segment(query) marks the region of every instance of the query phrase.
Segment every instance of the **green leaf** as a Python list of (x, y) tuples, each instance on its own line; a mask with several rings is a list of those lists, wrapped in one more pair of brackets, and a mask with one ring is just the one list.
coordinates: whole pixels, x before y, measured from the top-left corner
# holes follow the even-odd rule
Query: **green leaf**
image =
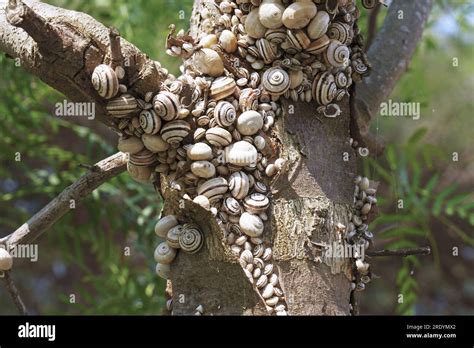
[(441, 213), (442, 207), (443, 204), (446, 197), (456, 190), (458, 186), (457, 184), (453, 184), (453, 185), (447, 187), (442, 190), (437, 196), (434, 202), (432, 210), (433, 215), (437, 216)]

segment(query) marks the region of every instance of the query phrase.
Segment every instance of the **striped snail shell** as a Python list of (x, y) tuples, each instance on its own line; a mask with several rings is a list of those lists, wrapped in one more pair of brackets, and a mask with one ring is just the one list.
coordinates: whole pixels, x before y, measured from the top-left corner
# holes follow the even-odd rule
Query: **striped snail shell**
[(156, 134), (160, 130), (162, 122), (154, 110), (143, 110), (140, 114), (139, 119), (140, 125), (146, 134)]
[(257, 135), (253, 140), (253, 143), (256, 148), (256, 149), (260, 151), (264, 149), (266, 145), (266, 139), (261, 136)]
[(330, 41), (329, 37), (326, 35), (322, 35), (321, 37), (314, 41), (306, 48), (306, 52), (313, 55), (317, 55), (323, 52), (328, 48)]
[(327, 33), (327, 34), (330, 39), (337, 40), (342, 44), (344, 45), (348, 45), (352, 42), (353, 36), (354, 35), (352, 30), (350, 26), (347, 24), (340, 22), (333, 22), (329, 27)]
[(124, 94), (120, 96), (112, 99), (107, 102), (106, 108), (108, 115), (118, 118), (126, 117), (135, 112), (138, 111), (138, 104), (136, 98), (129, 94)]
[(223, 209), (231, 215), (233, 215), (235, 216), (240, 214), (242, 210), (242, 208), (239, 202), (233, 197), (228, 197), (224, 200), (223, 205)]
[(303, 30), (288, 30), (287, 33), (287, 40), (289, 44), (297, 50), (300, 51), (305, 49), (311, 44), (311, 40), (309, 38)]
[(270, 64), (276, 59), (277, 55), (277, 46), (274, 44), (263, 38), (256, 41), (256, 47), (260, 56), (263, 60), (265, 64)]
[(264, 225), (262, 220), (261, 220), (259, 216), (251, 214), (247, 212), (244, 212), (241, 216), (239, 221), (239, 225), (241, 229), (242, 232), (251, 237), (258, 237), (262, 235), (264, 229)]
[(257, 110), (258, 106), (258, 97), (259, 97), (258, 93), (255, 89), (251, 88), (246, 88), (241, 91), (239, 98), (239, 107), (242, 112), (248, 111), (251, 110)]
[(250, 185), (249, 184), (249, 178), (246, 173), (245, 173), (241, 171), (237, 171), (239, 172), (235, 172), (230, 176), (229, 181), (229, 188), (233, 197), (237, 199), (243, 199), (248, 193)]
[(93, 72), (91, 81), (94, 88), (102, 98), (109, 99), (117, 95), (119, 88), (119, 83), (118, 78), (115, 72), (109, 65), (101, 64), (96, 67)]
[(325, 52), (324, 57), (328, 64), (334, 67), (341, 67), (348, 64), (349, 60), (350, 52), (348, 47), (336, 40), (331, 40), (330, 44)]
[(317, 39), (326, 33), (327, 30), (330, 22), (330, 17), (327, 12), (323, 11), (318, 11), (318, 12), (314, 18), (312, 19), (307, 28), (308, 36), (313, 40)]
[(313, 98), (321, 105), (326, 105), (330, 103), (334, 99), (337, 89), (337, 87), (334, 81), (334, 76), (329, 72), (324, 72), (317, 74), (313, 81), (312, 90)]
[(348, 79), (344, 72), (340, 71), (335, 76), (335, 82), (338, 88), (344, 88), (348, 86)]
[(221, 147), (229, 145), (232, 141), (232, 136), (230, 132), (223, 128), (215, 127), (216, 128), (211, 128), (206, 131), (206, 136), (205, 134), (206, 139), (210, 144), (214, 146)]
[(266, 40), (276, 45), (280, 45), (282, 43), (286, 40), (286, 29), (282, 27), (283, 28), (271, 29), (266, 30), (265, 35)]
[(157, 275), (164, 279), (169, 279), (170, 277), (171, 270), (170, 269), (170, 265), (167, 264), (157, 263), (155, 271)]
[(262, 288), (268, 283), (268, 276), (264, 274), (258, 278), (258, 279), (256, 283), (257, 288), (261, 289)]
[(195, 142), (202, 140), (205, 136), (205, 132), (206, 132), (205, 128), (202, 128), (200, 127), (196, 129), (193, 135), (194, 141), (197, 141)]
[(372, 9), (381, 1), (377, 0), (362, 0), (362, 6), (367, 9)]
[(267, 186), (262, 182), (256, 182), (254, 186), (255, 191), (259, 193), (263, 193), (263, 194), (267, 192), (268, 190)]
[(185, 121), (181, 120), (175, 120), (165, 124), (162, 128), (160, 134), (165, 141), (170, 144), (176, 143), (180, 143), (191, 131), (191, 127), (189, 123)]
[(182, 233), (179, 236), (179, 245), (183, 251), (192, 254), (196, 253), (200, 250), (203, 245), (204, 237), (202, 233), (199, 229), (197, 225), (193, 224), (184, 224)]
[(156, 223), (155, 228), (155, 232), (159, 237), (166, 238), (167, 234), (169, 230), (177, 225), (178, 225), (178, 221), (174, 215), (167, 215), (162, 218)]
[(148, 166), (137, 165), (131, 162), (127, 162), (127, 170), (130, 175), (135, 181), (143, 183), (148, 183), (150, 180), (152, 173), (152, 168)]
[(143, 149), (143, 150), (137, 153), (133, 154), (130, 155), (129, 160), (130, 163), (137, 166), (149, 166), (155, 163), (157, 159), (155, 154), (150, 151), (146, 149)]
[(233, 124), (237, 116), (236, 113), (235, 107), (230, 103), (226, 101), (219, 101), (216, 106), (214, 110), (214, 117), (218, 125), (222, 127), (227, 127)]
[(183, 231), (183, 225), (176, 225), (169, 230), (166, 237), (166, 241), (170, 247), (176, 249), (180, 248), (179, 239), (179, 238)]
[(211, 203), (218, 200), (222, 198), (229, 188), (227, 180), (221, 177), (211, 179), (207, 180), (197, 187), (197, 191), (198, 195), (203, 195), (207, 197)]
[(259, 214), (265, 212), (265, 211), (269, 206), (269, 198), (264, 195), (260, 193), (253, 193), (245, 198), (244, 201), (244, 206), (247, 211), (253, 214)]
[(178, 118), (180, 110), (180, 103), (177, 95), (167, 91), (162, 91), (153, 98), (153, 107), (156, 112), (163, 120), (167, 121), (171, 121)]
[(288, 90), (290, 85), (290, 81), (288, 73), (284, 70), (277, 67), (273, 67), (267, 70), (266, 70), (262, 77), (262, 84), (265, 89), (270, 94), (274, 96), (278, 96), (284, 94)]
[(245, 167), (257, 163), (257, 150), (253, 145), (246, 141), (239, 141), (230, 145), (225, 148), (225, 158), (226, 162), (239, 167)]
[(263, 126), (263, 118), (259, 112), (252, 110), (243, 112), (238, 118), (237, 121), (237, 128), (239, 132), (243, 135), (253, 135), (257, 133)]
[(235, 80), (230, 77), (223, 76), (215, 79), (212, 83), (210, 89), (210, 97), (216, 100), (220, 100), (225, 98), (233, 94), (235, 90), (236, 86)]
[(174, 259), (176, 255), (176, 249), (170, 247), (167, 243), (168, 242), (164, 242), (159, 244), (155, 250), (154, 255), (155, 261), (162, 264), (171, 264)]

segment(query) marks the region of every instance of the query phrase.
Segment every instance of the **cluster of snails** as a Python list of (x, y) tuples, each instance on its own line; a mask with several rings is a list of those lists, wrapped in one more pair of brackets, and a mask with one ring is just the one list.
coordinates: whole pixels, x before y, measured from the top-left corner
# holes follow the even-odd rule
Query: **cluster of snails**
[[(167, 53), (182, 58), (181, 76), (168, 75), (159, 91), (151, 91), (142, 96), (136, 96), (121, 82), (125, 76), (124, 68), (101, 64), (93, 71), (92, 84), (100, 96), (107, 100), (106, 109), (120, 136), (117, 149), (129, 155), (127, 169), (132, 178), (140, 182), (151, 182), (160, 174), (166, 175), (172, 188), (178, 191), (183, 199), (191, 200), (213, 214), (224, 233), (224, 238), (239, 261), (246, 275), (265, 302), (269, 312), (286, 316), (285, 298), (272, 259), (272, 249), (264, 243), (263, 233), (270, 201), (271, 184), (286, 167), (286, 160), (278, 157), (275, 141), (268, 135), (276, 119), (284, 113), (278, 99), (283, 96), (294, 101), (317, 102), (317, 112), (333, 118), (341, 113), (337, 102), (347, 95), (352, 82), (360, 81), (370, 70), (361, 48), (362, 40), (355, 22), (360, 15), (352, 0), (235, 0), (204, 1), (200, 10), (202, 35), (196, 41), (183, 32), (168, 36)], [(156, 225), (155, 233), (166, 240), (155, 249), (156, 273), (163, 278), (169, 279), (170, 265), (179, 249), (190, 253), (199, 252), (205, 237), (193, 222), (179, 222), (175, 216), (169, 215), (162, 218)], [(354, 230), (359, 231), (360, 224), (353, 222)], [(157, 68), (168, 73), (156, 62)]]
[[(373, 238), (373, 233), (369, 231), (367, 222), (369, 214), (373, 206), (377, 204), (376, 193), (376, 189), (371, 187), (369, 179), (366, 177), (357, 176), (354, 180), (355, 187), (354, 190), (353, 202), (355, 211), (349, 224), (345, 238), (348, 243), (361, 245), (366, 250), (367, 250)], [(353, 290), (360, 291), (365, 290), (365, 284), (369, 283), (371, 279), (371, 274), (369, 269), (370, 265), (365, 261), (362, 254), (357, 253), (354, 255), (355, 261), (355, 270), (354, 275)]]

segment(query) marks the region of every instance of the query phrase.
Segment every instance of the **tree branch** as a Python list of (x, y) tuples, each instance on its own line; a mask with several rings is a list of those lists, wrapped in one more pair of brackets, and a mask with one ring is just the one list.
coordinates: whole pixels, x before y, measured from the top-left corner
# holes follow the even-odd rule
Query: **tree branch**
[(18, 290), (15, 285), (12, 278), (11, 279), (10, 271), (6, 271), (4, 272), (3, 273), (3, 278), (5, 282), (5, 285), (10, 296), (18, 311), (21, 315), (28, 315), (28, 312), (24, 303), (22, 300)]
[(404, 249), (392, 250), (385, 250), (367, 251), (366, 253), (367, 255), (372, 257), (387, 256), (399, 256), (420, 255), (430, 255), (431, 253), (431, 248), (429, 247), (421, 247), (419, 248)]
[[(109, 49), (110, 30), (89, 15), (56, 7), (32, 0), (19, 1), (9, 1), (7, 7), (7, 0), (0, 0), (0, 51), (5, 52), (8, 56), (18, 59), (23, 68), (63, 94), (73, 102), (91, 102), (96, 103), (96, 117), (100, 121), (111, 127), (111, 120), (105, 115), (105, 104), (94, 89), (91, 82), (91, 76), (94, 68), (101, 63), (108, 63), (112, 61), (112, 55)], [(142, 98), (148, 91), (158, 91), (161, 85), (169, 76), (167, 71), (150, 59), (136, 47), (113, 33), (113, 53), (116, 57), (115, 62), (119, 62), (117, 47), (121, 50), (122, 57), (126, 57), (129, 64), (125, 67), (131, 92)]]
[(94, 169), (84, 175), (71, 185), (64, 190), (55, 198), (14, 232), (1, 240), (8, 244), (11, 249), (15, 245), (28, 243), (35, 240), (71, 209), (71, 199), (75, 204), (80, 201), (94, 191), (97, 187), (126, 170), (126, 155), (120, 152), (95, 164)]
[(378, 15), (380, 12), (381, 5), (382, 4), (378, 3), (377, 4), (370, 12), (368, 19), (368, 34), (366, 42), (366, 49), (367, 51), (370, 47), (375, 36), (377, 27), (377, 21)]
[(372, 66), (371, 75), (355, 88), (354, 109), (354, 117), (358, 129), (353, 136), (358, 142), (363, 142), (363, 137), (367, 136), (370, 124), (377, 114), (381, 103), (388, 98), (398, 80), (407, 69), (414, 53), (416, 47), (421, 37), (432, 6), (432, 0), (420, 0), (414, 1), (394, 0), (389, 8), (387, 16), (382, 26), (368, 52), (368, 59)]

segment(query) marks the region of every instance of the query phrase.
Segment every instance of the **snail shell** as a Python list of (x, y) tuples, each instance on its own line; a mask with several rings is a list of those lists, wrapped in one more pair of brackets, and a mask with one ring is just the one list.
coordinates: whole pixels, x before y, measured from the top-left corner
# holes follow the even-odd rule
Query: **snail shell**
[(348, 24), (340, 22), (332, 22), (327, 31), (327, 34), (330, 39), (336, 40), (340, 42), (341, 44), (345, 45), (349, 45), (352, 41), (354, 33), (350, 26)]
[(262, 220), (256, 215), (253, 215), (249, 213), (245, 212), (241, 215), (239, 222), (239, 225), (241, 229), (242, 232), (251, 237), (258, 237), (262, 235), (264, 229), (264, 225)]
[(237, 49), (237, 39), (234, 33), (228, 30), (224, 30), (220, 35), (219, 39), (219, 43), (222, 48), (228, 53), (232, 53), (236, 51)]
[(232, 141), (232, 136), (230, 132), (223, 128), (215, 127), (216, 128), (211, 128), (206, 131), (206, 136), (205, 134), (206, 139), (210, 144), (214, 146), (221, 147), (229, 145)]
[(239, 259), (248, 264), (253, 264), (253, 255), (251, 251), (249, 250), (244, 250), (241, 254)]
[[(272, 265), (274, 264), (267, 264), (264, 269), (263, 273), (266, 275), (268, 275), (272, 274), (274, 266)], [(263, 255), (263, 252), (262, 253)]]
[(235, 216), (240, 214), (242, 210), (240, 203), (233, 197), (228, 197), (224, 200), (223, 205), (223, 209), (231, 215)]
[(335, 82), (338, 88), (344, 88), (348, 86), (348, 79), (344, 72), (340, 71), (335, 76)]
[(218, 100), (224, 99), (225, 98), (233, 94), (235, 90), (236, 86), (235, 80), (233, 78), (229, 77), (222, 76), (215, 79), (212, 83), (210, 89), (210, 95), (213, 99)]
[(325, 60), (333, 67), (341, 67), (348, 64), (349, 60), (350, 52), (348, 47), (336, 40), (331, 40), (327, 49), (324, 55)]
[(116, 118), (121, 118), (126, 117), (135, 112), (138, 111), (138, 104), (136, 98), (129, 94), (124, 94), (120, 96), (112, 99), (107, 102), (106, 108), (108, 115), (112, 116)]
[(274, 296), (264, 302), (269, 306), (273, 307), (274, 306), (278, 303), (279, 299), (279, 297), (278, 296)]
[(367, 9), (372, 9), (376, 6), (378, 2), (381, 2), (377, 0), (362, 0), (362, 6)]
[(253, 193), (245, 198), (244, 201), (244, 206), (247, 211), (253, 214), (259, 214), (265, 212), (265, 211), (269, 206), (269, 198), (264, 195), (260, 193)]
[(259, 13), (258, 11), (260, 21), (263, 26), (267, 28), (274, 29), (278, 28), (282, 26), (282, 16), (285, 9), (280, 0), (263, 0), (263, 1), (259, 8)]
[(190, 159), (194, 161), (199, 160), (209, 160), (213, 158), (212, 150), (210, 146), (205, 143), (196, 143), (187, 149), (187, 157)]
[(239, 98), (239, 107), (242, 112), (248, 111), (251, 110), (256, 110), (258, 107), (258, 94), (255, 89), (251, 88), (246, 88), (241, 91)]
[(289, 5), (284, 11), (282, 17), (282, 21), (284, 25), (288, 28), (293, 29), (298, 29), (306, 27), (314, 16), (316, 15), (317, 11), (316, 5), (311, 1), (298, 1)]
[(264, 252), (262, 256), (262, 260), (265, 261), (269, 261), (271, 259), (272, 255), (272, 249), (268, 247), (267, 247)]
[(253, 135), (257, 133), (263, 126), (263, 119), (261, 115), (255, 111), (252, 110), (243, 112), (238, 118), (237, 121), (237, 128), (239, 132), (243, 135)]
[(301, 85), (302, 81), (303, 83), (304, 74), (302, 70), (293, 70), (289, 72), (290, 82), (290, 89), (294, 89)]
[(163, 140), (163, 139), (160, 135), (143, 134), (142, 139), (144, 146), (150, 151), (156, 153), (165, 151), (169, 149), (170, 145), (170, 144)]
[(256, 45), (258, 52), (260, 56), (263, 60), (265, 64), (270, 64), (276, 59), (277, 55), (277, 46), (274, 44), (263, 38), (256, 41)]
[(179, 240), (179, 236), (182, 234), (183, 230), (183, 226), (181, 225), (177, 225), (173, 227), (167, 232), (166, 239), (166, 240), (169, 246), (175, 249), (181, 248), (180, 247)]
[(329, 37), (326, 35), (322, 35), (321, 37), (314, 41), (307, 47), (305, 51), (310, 54), (315, 55), (317, 55), (323, 52), (328, 48), (330, 41)]
[(218, 200), (222, 198), (229, 188), (227, 180), (221, 177), (210, 179), (204, 182), (197, 187), (197, 191), (198, 195), (203, 195), (207, 197), (211, 203)]
[(285, 41), (287, 36), (286, 34), (286, 30), (284, 28), (281, 28), (277, 29), (270, 29), (266, 30), (265, 34), (265, 38), (270, 42), (276, 45), (280, 45), (281, 44)]
[(155, 270), (157, 275), (164, 279), (169, 279), (171, 271), (170, 266), (169, 264), (164, 264), (158, 263)]
[(193, 174), (199, 177), (204, 178), (210, 178), (214, 176), (216, 172), (215, 166), (210, 162), (206, 161), (196, 161), (191, 164), (191, 170)]
[(110, 66), (103, 64), (96, 66), (93, 72), (91, 81), (94, 88), (102, 98), (109, 99), (117, 95), (119, 88), (119, 83), (118, 78), (114, 70)]
[(156, 134), (160, 130), (162, 122), (154, 110), (143, 110), (140, 114), (139, 118), (140, 124), (140, 125), (146, 134)]
[(331, 73), (327, 72), (323, 72), (316, 75), (313, 81), (312, 90), (313, 98), (321, 105), (326, 105), (330, 103), (334, 99), (337, 89), (334, 79), (334, 77)]
[(193, 202), (199, 205), (205, 209), (208, 210), (210, 209), (210, 204), (209, 199), (205, 196), (201, 195), (197, 195), (193, 200)]
[(148, 183), (150, 180), (152, 172), (152, 170), (150, 167), (146, 166), (137, 165), (130, 162), (128, 162), (127, 165), (127, 170), (130, 175), (135, 181), (143, 183)]
[(211, 49), (207, 48), (203, 48), (195, 52), (193, 56), (193, 65), (197, 71), (198, 71), (202, 74), (208, 75), (213, 77), (217, 77), (222, 75), (224, 71), (224, 65), (218, 53)]
[(5, 249), (4, 248), (0, 248), (0, 271), (7, 271), (11, 269), (13, 265), (13, 259), (9, 252)]
[(298, 51), (305, 49), (311, 44), (311, 40), (309, 38), (303, 30), (288, 30), (287, 33), (287, 42)]
[(288, 73), (282, 69), (277, 67), (272, 67), (266, 71), (263, 75), (262, 80), (262, 84), (266, 91), (270, 94), (274, 96), (278, 96), (284, 94), (288, 90), (290, 85), (290, 81)]
[(271, 284), (267, 284), (264, 288), (262, 292), (262, 296), (264, 299), (268, 299), (273, 296), (274, 292), (274, 286)]
[(327, 32), (330, 21), (330, 17), (327, 12), (323, 11), (319, 11), (313, 19), (312, 19), (307, 28), (307, 32), (309, 37), (314, 40), (316, 40)]
[(207, 35), (202, 38), (201, 39), (199, 43), (202, 47), (206, 48), (210, 48), (218, 43), (218, 39), (216, 35), (214, 34), (211, 34)]
[(148, 150), (144, 149), (136, 154), (130, 155), (129, 159), (129, 163), (130, 163), (137, 166), (149, 166), (153, 164), (157, 161), (156, 155)]
[(239, 171), (232, 174), (229, 179), (229, 188), (233, 197), (237, 199), (242, 199), (246, 196), (247, 196), (249, 189), (249, 177), (244, 172), (240, 171)]
[(233, 124), (237, 116), (236, 113), (235, 107), (230, 103), (226, 101), (219, 101), (216, 106), (214, 110), (214, 117), (218, 125), (222, 127), (227, 127)]
[(153, 107), (156, 112), (163, 120), (167, 121), (171, 121), (178, 118), (180, 110), (180, 103), (177, 95), (167, 91), (163, 91), (156, 95), (153, 99)]
[(168, 264), (172, 263), (176, 255), (176, 249), (170, 247), (167, 243), (168, 242), (164, 242), (160, 244), (159, 244), (157, 248), (155, 249), (154, 256), (156, 262), (163, 264)]
[(268, 284), (268, 279), (267, 275), (263, 274), (258, 279), (256, 283), (257, 288), (261, 289), (262, 288)]
[(167, 215), (162, 218), (156, 223), (155, 228), (155, 232), (159, 237), (166, 238), (167, 235), (169, 230), (174, 227), (178, 225), (178, 221), (174, 215)]
[(197, 225), (193, 224), (184, 224), (182, 233), (179, 236), (179, 245), (183, 251), (187, 252), (191, 254), (197, 253), (202, 247), (204, 241), (204, 237), (202, 233), (199, 229)]
[(245, 167), (257, 163), (257, 151), (255, 147), (251, 144), (246, 141), (239, 141), (230, 145), (225, 148), (225, 158), (226, 162), (234, 165), (240, 167)]
[(254, 137), (253, 142), (253, 143), (256, 148), (256, 149), (260, 151), (264, 149), (266, 145), (266, 139), (261, 136), (258, 135)]
[(254, 8), (246, 17), (244, 25), (245, 27), (245, 31), (250, 37), (255, 38), (259, 38), (264, 37), (267, 28), (261, 24), (259, 17), (259, 10), (258, 8)]
[(164, 141), (170, 144), (179, 143), (190, 133), (191, 127), (189, 123), (185, 121), (181, 120), (175, 120), (165, 124), (162, 129), (160, 133)]
[(128, 138), (120, 137), (118, 143), (118, 150), (125, 153), (135, 154), (143, 150), (144, 146), (144, 145), (141, 140), (136, 137), (130, 137)]

